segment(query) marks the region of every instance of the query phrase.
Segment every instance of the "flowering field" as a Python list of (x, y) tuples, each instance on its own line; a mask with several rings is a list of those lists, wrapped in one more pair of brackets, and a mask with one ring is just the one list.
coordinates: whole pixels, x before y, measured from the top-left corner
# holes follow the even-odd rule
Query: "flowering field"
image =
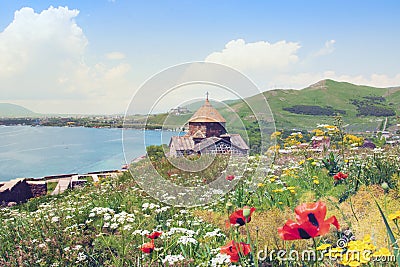
[[(275, 155), (273, 164), (264, 169), (263, 177), (255, 177), (259, 156), (249, 157), (249, 162), (242, 178), (232, 173), (226, 173), (226, 183), (237, 182), (236, 187), (216, 201), (207, 205), (189, 208), (182, 208), (169, 206), (155, 200), (139, 187), (129, 172), (116, 179), (105, 179), (59, 195), (33, 199), (24, 204), (0, 210), (0, 266), (300, 266), (396, 266), (399, 261), (397, 241), (400, 237), (400, 231), (397, 222), (400, 217), (400, 183), (399, 176), (400, 168), (399, 151), (396, 147), (379, 149), (346, 149), (329, 152), (313, 152), (301, 150), (282, 155)], [(197, 186), (210, 182), (206, 173), (198, 175), (176, 171), (162, 159), (158, 159), (156, 168), (175, 183)], [(131, 167), (133, 175), (146, 178), (147, 162), (143, 161)], [(220, 172), (220, 166), (214, 166), (210, 173)], [(219, 162), (225, 166), (226, 162), (221, 158)]]

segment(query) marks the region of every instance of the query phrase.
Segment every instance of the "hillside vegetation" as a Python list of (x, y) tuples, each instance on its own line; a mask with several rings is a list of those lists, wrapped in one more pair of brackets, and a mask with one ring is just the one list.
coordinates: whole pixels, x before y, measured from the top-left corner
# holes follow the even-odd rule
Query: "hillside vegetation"
[[(399, 173), (400, 163), (398, 157), (392, 157), (400, 152), (398, 147), (386, 147), (378, 151), (345, 149), (343, 156), (310, 152), (306, 158), (304, 152), (278, 155), (271, 168), (258, 156), (242, 159), (217, 157), (210, 168), (196, 172), (186, 172), (172, 166), (164, 156), (151, 153), (148, 158), (131, 165), (130, 171), (116, 178), (103, 178), (98, 182), (88, 181), (83, 187), (65, 191), (61, 194), (34, 198), (24, 204), (0, 208), (0, 266), (74, 266), (78, 267), (173, 266), (213, 266), (217, 267), (236, 266), (393, 266), (400, 261), (397, 243), (392, 240), (399, 240), (398, 222), (400, 215)], [(319, 257), (293, 258), (290, 263), (275, 253), (268, 257), (263, 257), (266, 248), (272, 251), (292, 250), (313, 252)], [(206, 199), (215, 200), (206, 205), (190, 207), (179, 207), (158, 201), (153, 196), (170, 204), (188, 200), (198, 204)], [(186, 192), (167, 190), (170, 183), (201, 192), (194, 199)], [(383, 265), (374, 264), (375, 257), (357, 259), (356, 254), (363, 255), (386, 256)], [(219, 176), (222, 168), (224, 174), (218, 180), (219, 186), (215, 187), (215, 173)], [(245, 253), (239, 253), (234, 244), (246, 248)], [(222, 188), (234, 187), (224, 195)], [(225, 168), (228, 160), (233, 168)], [(162, 174), (162, 180), (155, 179)], [(145, 185), (146, 192), (140, 185)]]
[[(400, 88), (379, 88), (367, 86), (356, 85), (345, 82), (339, 82), (331, 80), (324, 80), (301, 90), (285, 90), (279, 89), (267, 91), (257, 95), (249, 97), (243, 100), (230, 100), (226, 102), (228, 107), (216, 106), (219, 111), (226, 119), (229, 123), (234, 124), (241, 118), (244, 122), (254, 122), (254, 115), (246, 104), (246, 102), (253, 108), (257, 109), (261, 108), (266, 99), (271, 109), (277, 129), (313, 129), (319, 124), (328, 124), (332, 123), (332, 116), (337, 115), (343, 116), (344, 123), (349, 124), (348, 131), (355, 131), (376, 130), (381, 124), (385, 117), (389, 117), (389, 123), (396, 124), (396, 115), (400, 105)], [(172, 115), (169, 116), (169, 121), (174, 121), (183, 124), (189, 119), (193, 113), (180, 116)], [(149, 118), (149, 124), (160, 124), (161, 115), (157, 115)], [(271, 118), (266, 115), (265, 121), (269, 122)], [(189, 109), (194, 112), (196, 109)]]
[(341, 111), (345, 122), (354, 126), (358, 126), (354, 130), (371, 130), (377, 127), (382, 119), (382, 116), (394, 116), (400, 105), (400, 91), (396, 88), (378, 88), (366, 86), (360, 86), (344, 82), (338, 82), (330, 80), (324, 80), (302, 90), (278, 90), (268, 91), (263, 93), (273, 111), (277, 127), (287, 128), (291, 127), (296, 128), (314, 127), (319, 123), (330, 123), (330, 118), (323, 114), (319, 115), (307, 115), (295, 114), (285, 110), (296, 105), (304, 105), (317, 106), (325, 108), (332, 108)]

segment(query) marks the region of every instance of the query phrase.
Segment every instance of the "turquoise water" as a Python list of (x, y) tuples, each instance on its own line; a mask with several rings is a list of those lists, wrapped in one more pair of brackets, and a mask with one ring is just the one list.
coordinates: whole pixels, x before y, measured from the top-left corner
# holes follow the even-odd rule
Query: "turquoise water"
[(118, 169), (125, 163), (124, 148), (125, 146), (126, 158), (128, 162), (137, 157), (145, 154), (145, 145), (158, 145), (162, 143), (168, 143), (170, 137), (177, 134), (176, 132), (147, 131), (145, 138), (142, 130), (124, 130), (124, 146), (122, 140), (122, 129), (104, 129), (69, 127), (41, 127), (19, 126), (0, 126), (0, 181), (23, 177), (32, 177), (37, 178), (50, 175), (74, 173), (85, 173), (95, 171)]

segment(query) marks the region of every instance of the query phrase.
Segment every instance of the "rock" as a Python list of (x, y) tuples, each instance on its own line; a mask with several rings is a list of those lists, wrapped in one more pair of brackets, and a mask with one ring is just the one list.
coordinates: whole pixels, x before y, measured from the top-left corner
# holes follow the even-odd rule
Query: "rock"
[(15, 202), (8, 202), (7, 205), (7, 207), (12, 207), (17, 205), (17, 203)]

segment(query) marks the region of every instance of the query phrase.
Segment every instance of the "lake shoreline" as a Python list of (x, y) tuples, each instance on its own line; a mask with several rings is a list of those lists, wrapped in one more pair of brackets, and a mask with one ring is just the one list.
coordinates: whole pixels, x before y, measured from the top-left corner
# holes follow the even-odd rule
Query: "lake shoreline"
[(2, 184), (18, 179), (23, 179), (27, 181), (34, 181), (56, 182), (61, 179), (72, 178), (70, 177), (77, 176), (87, 176), (100, 174), (115, 173), (128, 171), (129, 167), (132, 163), (137, 163), (141, 161), (146, 158), (146, 155), (142, 155), (132, 160), (131, 163), (121, 166), (121, 168), (117, 169), (103, 170), (87, 172), (88, 173), (79, 173), (57, 174), (40, 177), (24, 177), (12, 178), (8, 180), (0, 181), (0, 189)]
[(168, 142), (171, 136), (178, 134), (172, 131), (158, 131), (150, 130), (145, 133), (141, 130), (131, 129), (124, 131), (116, 129), (73, 127), (41, 127), (19, 126), (5, 126), (0, 128), (0, 183), (22, 177), (39, 179), (48, 176), (52, 176), (60, 174), (85, 173), (107, 170), (116, 170), (140, 157), (146, 153), (146, 147), (152, 145), (159, 145)]
[[(61, 174), (36, 178), (17, 178), (0, 182), (0, 207), (10, 207), (27, 201), (32, 198), (48, 195), (57, 195), (62, 193), (66, 190), (82, 186), (90, 181), (95, 184), (100, 182), (104, 178), (114, 178), (114, 179), (128, 171), (131, 164), (140, 162), (146, 158), (146, 155), (142, 155), (132, 160), (130, 164), (127, 164), (120, 169), (98, 171), (81, 174), (74, 173), (68, 174)], [(49, 186), (52, 184), (57, 184), (54, 186)]]

